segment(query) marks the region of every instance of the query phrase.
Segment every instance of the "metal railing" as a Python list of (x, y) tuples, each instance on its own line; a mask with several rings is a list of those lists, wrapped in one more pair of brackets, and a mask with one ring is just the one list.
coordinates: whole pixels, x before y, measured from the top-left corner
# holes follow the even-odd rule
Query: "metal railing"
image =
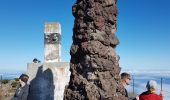
[[(163, 91), (163, 92), (165, 99), (163, 100), (169, 100), (166, 98), (170, 98), (170, 93), (169, 89), (170, 91), (170, 87), (165, 87), (163, 86), (165, 85), (164, 81), (170, 81), (170, 80), (169, 80), (165, 78), (161, 77), (160, 79), (156, 79), (160, 81), (156, 83), (158, 83), (160, 87), (159, 86), (157, 90), (159, 91)], [(138, 90), (142, 88), (146, 88), (141, 86), (139, 87), (138, 83), (136, 83), (137, 79), (139, 82), (140, 78), (135, 78), (135, 75), (132, 75), (132, 85), (131, 83), (130, 88), (133, 88), (131, 89), (134, 96), (137, 92), (137, 95), (140, 95), (140, 93), (138, 93)], [(170, 86), (170, 84), (168, 84), (169, 86)], [(147, 83), (142, 83), (145, 84)], [(147, 78), (146, 80), (148, 80)], [(168, 88), (169, 90), (167, 90)], [(142, 91), (141, 92), (142, 94)]]

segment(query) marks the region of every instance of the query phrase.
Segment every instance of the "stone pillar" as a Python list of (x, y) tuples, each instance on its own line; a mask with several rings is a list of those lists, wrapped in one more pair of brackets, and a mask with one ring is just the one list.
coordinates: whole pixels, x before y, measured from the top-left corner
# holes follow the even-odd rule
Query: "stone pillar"
[(119, 74), (121, 69), (118, 63), (119, 58), (115, 51), (116, 46), (119, 42), (115, 34), (116, 30), (117, 11), (116, 2), (118, 0), (77, 0), (77, 2), (73, 5), (72, 12), (75, 18), (73, 32), (73, 41), (70, 52), (71, 56), (70, 67), (71, 74), (69, 84), (65, 91), (64, 100), (127, 100), (124, 89), (120, 82), (120, 78)]
[(65, 86), (68, 84), (69, 76), (69, 62), (60, 62), (61, 56), (61, 33), (61, 27), (59, 23), (52, 22), (48, 23), (45, 23), (44, 41), (45, 49), (45, 59), (44, 63), (28, 63), (27, 72), (27, 73), (29, 77), (28, 83), (30, 84), (30, 88), (29, 97), (28, 95), (29, 100), (63, 100)]
[(52, 23), (45, 23), (44, 40), (45, 44), (44, 42), (45, 48), (45, 62), (60, 62), (61, 56), (61, 42), (60, 44), (61, 40), (61, 25), (58, 23), (54, 23), (54, 22)]

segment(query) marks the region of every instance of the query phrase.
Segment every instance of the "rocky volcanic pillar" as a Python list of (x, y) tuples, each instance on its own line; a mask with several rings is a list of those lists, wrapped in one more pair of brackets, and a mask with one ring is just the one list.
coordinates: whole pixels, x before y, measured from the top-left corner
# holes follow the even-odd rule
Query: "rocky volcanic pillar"
[(75, 22), (73, 30), (73, 43), (70, 52), (71, 56), (70, 67), (71, 74), (69, 84), (67, 88), (65, 89), (65, 93), (64, 100), (128, 100), (125, 96), (125, 92), (120, 82), (120, 78), (119, 74), (121, 69), (120, 68), (118, 62), (119, 59), (115, 52), (115, 48), (119, 41), (115, 35), (116, 29), (116, 19), (117, 15), (116, 0), (78, 0), (73, 6), (72, 11), (75, 18)]

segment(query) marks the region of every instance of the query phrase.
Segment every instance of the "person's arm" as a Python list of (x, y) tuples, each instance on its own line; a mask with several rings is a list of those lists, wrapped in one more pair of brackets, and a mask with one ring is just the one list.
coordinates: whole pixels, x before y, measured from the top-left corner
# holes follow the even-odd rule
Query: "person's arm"
[(137, 96), (132, 100), (139, 100), (139, 96)]
[(24, 89), (24, 91), (21, 98), (23, 99), (21, 100), (27, 100), (27, 99), (29, 92), (29, 85), (27, 85)]
[(134, 99), (139, 100), (139, 96), (135, 96), (137, 97)]
[(14, 95), (11, 99), (12, 100), (17, 100), (19, 98), (16, 96), (18, 92), (18, 90), (20, 86), (17, 86), (17, 88)]
[(163, 90), (161, 90), (160, 95), (162, 99), (163, 100), (164, 100), (164, 95)]
[(19, 98), (15, 97), (12, 97), (11, 100), (17, 100)]

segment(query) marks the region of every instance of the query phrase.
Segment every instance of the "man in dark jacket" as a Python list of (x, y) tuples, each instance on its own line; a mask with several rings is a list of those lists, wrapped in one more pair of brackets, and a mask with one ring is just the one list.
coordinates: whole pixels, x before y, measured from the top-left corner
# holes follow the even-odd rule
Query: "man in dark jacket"
[(121, 82), (124, 87), (126, 95), (125, 93), (125, 96), (128, 97), (128, 93), (125, 87), (129, 85), (130, 85), (131, 78), (130, 74), (129, 74), (125, 72), (123, 73), (121, 73)]
[(27, 76), (29, 75), (23, 74), (19, 77), (19, 80), (20, 84), (15, 93), (13, 98), (10, 100), (27, 100), (27, 98), (29, 91), (29, 85), (27, 83), (29, 77)]

